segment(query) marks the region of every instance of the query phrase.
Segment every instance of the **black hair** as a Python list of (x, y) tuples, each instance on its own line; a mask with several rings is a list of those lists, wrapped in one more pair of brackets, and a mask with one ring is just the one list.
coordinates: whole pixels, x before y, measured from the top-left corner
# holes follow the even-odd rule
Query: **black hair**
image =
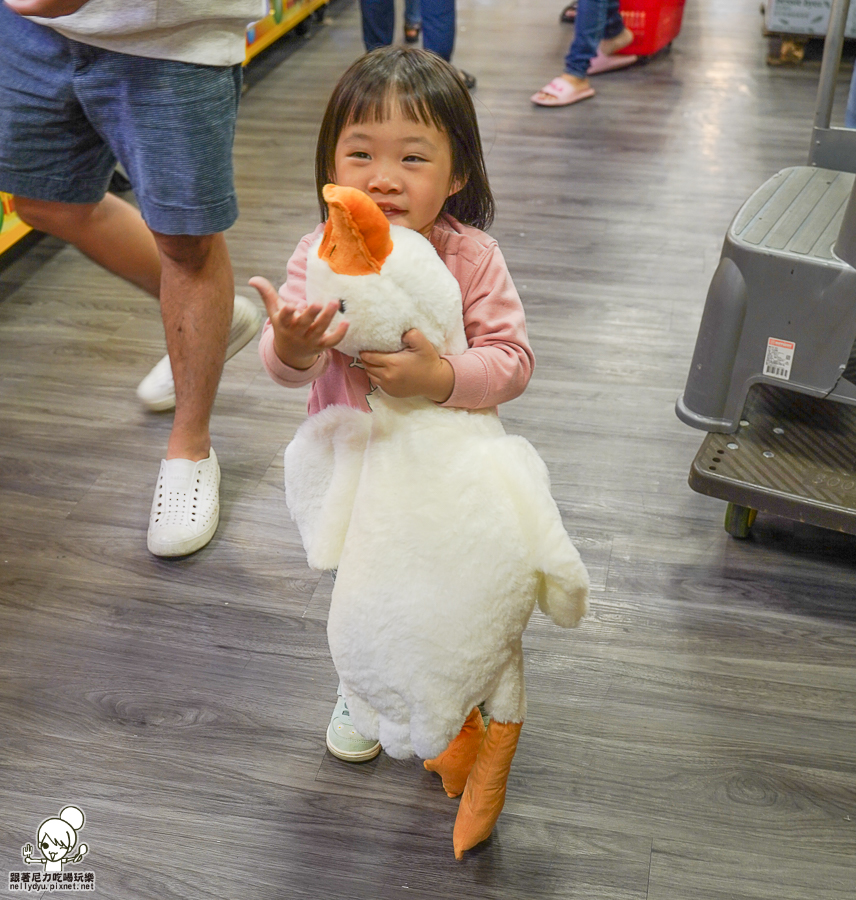
[(495, 206), (487, 175), (474, 105), (467, 89), (455, 68), (434, 53), (416, 48), (383, 47), (366, 54), (351, 65), (338, 82), (328, 103), (322, 122), (316, 150), (316, 184), (322, 219), (327, 220), (327, 210), (322, 195), (323, 186), (334, 180), (336, 145), (343, 129), (349, 124), (386, 121), (395, 103), (407, 119), (436, 127), (448, 137), (450, 143), (453, 181), (464, 182), (463, 187), (447, 199), (442, 209), (466, 225), (487, 229), (493, 221)]

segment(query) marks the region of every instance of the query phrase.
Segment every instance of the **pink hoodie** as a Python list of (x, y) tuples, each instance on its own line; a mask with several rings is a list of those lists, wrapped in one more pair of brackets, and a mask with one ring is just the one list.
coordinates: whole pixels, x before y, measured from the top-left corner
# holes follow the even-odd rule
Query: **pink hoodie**
[[(496, 241), (480, 230), (460, 223), (450, 216), (440, 216), (429, 239), (460, 285), (463, 299), (463, 320), (469, 349), (460, 355), (446, 357), (454, 369), (455, 383), (451, 396), (442, 406), (473, 409), (492, 407), (519, 396), (526, 388), (534, 367), (534, 357), (527, 338), (523, 307)], [(272, 328), (268, 320), (261, 337), (259, 351), (264, 366), (275, 382), (287, 387), (300, 387), (312, 382), (308, 402), (310, 416), (330, 405), (341, 404), (369, 412), (366, 397), (373, 389), (364, 370), (352, 365), (353, 359), (334, 349), (325, 351), (311, 368), (299, 371), (284, 364), (275, 354)], [(288, 264), (286, 282), (279, 291), (283, 299), (296, 306), (305, 306), (306, 262), (309, 248), (323, 231), (322, 224), (315, 231), (301, 239)]]

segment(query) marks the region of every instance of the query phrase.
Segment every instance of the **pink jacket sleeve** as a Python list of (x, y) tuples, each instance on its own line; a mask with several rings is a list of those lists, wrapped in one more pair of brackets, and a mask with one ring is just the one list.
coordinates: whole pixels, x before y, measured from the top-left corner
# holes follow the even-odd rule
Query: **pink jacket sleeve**
[(534, 355), (528, 342), (523, 307), (498, 245), (492, 240), (484, 249), (468, 276), (462, 270), (460, 274), (467, 279), (461, 286), (463, 298), (463, 319), (469, 349), (459, 356), (446, 356), (455, 371), (455, 383), (452, 394), (443, 405), (471, 409), (494, 407), (515, 398), (523, 393), (531, 377), (534, 367)]

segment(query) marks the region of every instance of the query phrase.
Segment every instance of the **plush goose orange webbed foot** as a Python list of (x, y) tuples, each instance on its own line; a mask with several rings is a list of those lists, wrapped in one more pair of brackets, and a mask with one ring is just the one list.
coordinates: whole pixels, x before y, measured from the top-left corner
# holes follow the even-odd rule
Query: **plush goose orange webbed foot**
[(453, 842), (456, 859), (462, 859), (464, 852), (486, 839), (491, 833), (504, 805), (508, 777), (522, 727), (522, 723), (499, 723), (492, 719), (488, 726), (474, 765), (469, 777), (460, 803), (453, 834)]
[(477, 756), (480, 745), (485, 734), (484, 722), (479, 709), (475, 707), (468, 716), (460, 732), (443, 752), (433, 759), (423, 761), (424, 768), (441, 776), (444, 789), (450, 798), (457, 797), (463, 792)]

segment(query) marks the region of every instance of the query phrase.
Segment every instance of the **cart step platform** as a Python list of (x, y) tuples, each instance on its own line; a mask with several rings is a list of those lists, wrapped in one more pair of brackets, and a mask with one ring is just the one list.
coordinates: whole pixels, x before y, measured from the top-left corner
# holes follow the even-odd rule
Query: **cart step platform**
[(725, 525), (726, 530), (735, 537), (747, 537), (756, 510), (846, 533), (856, 534), (856, 407), (827, 401), (774, 386), (759, 384), (750, 389), (737, 431), (731, 434), (709, 433), (701, 446), (690, 470), (689, 485), (697, 492), (729, 502)]

